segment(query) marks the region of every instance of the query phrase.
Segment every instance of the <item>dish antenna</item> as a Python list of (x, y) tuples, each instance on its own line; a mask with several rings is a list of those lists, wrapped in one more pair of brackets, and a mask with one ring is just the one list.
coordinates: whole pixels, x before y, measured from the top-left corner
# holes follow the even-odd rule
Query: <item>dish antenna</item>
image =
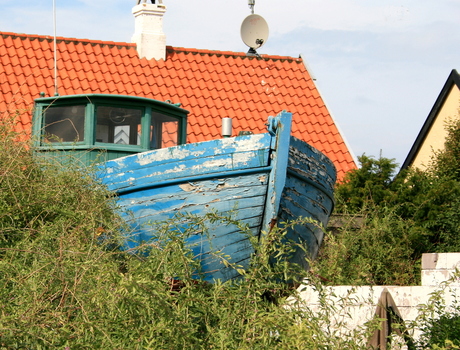
[[(262, 16), (252, 13), (243, 20), (241, 27), (241, 37), (244, 43), (250, 48), (247, 54), (250, 56), (256, 56), (260, 57), (257, 53), (256, 49), (260, 48), (264, 45), (268, 38), (269, 32), (268, 24)], [(251, 5), (251, 1), (254, 5), (255, 0), (250, 0), (249, 0)]]

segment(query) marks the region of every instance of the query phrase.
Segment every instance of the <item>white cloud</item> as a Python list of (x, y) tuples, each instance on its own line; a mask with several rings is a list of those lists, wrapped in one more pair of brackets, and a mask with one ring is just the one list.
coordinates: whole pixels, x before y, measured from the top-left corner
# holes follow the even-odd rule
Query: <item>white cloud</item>
[(405, 26), (411, 21), (409, 8), (401, 3), (407, 3), (407, 0), (393, 1), (346, 0), (297, 0), (281, 2), (268, 0), (270, 1), (261, 2), (259, 8), (262, 15), (266, 15), (270, 22), (277, 23), (277, 32), (282, 33), (288, 32), (301, 25), (306, 25), (312, 28), (327, 30), (361, 30), (366, 29), (375, 31), (384, 28), (398, 26)]

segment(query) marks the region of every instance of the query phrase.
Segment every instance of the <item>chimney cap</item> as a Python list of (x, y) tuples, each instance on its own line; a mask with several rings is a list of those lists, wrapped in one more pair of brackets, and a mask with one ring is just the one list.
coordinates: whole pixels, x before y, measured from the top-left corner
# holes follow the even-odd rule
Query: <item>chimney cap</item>
[(147, 1), (149, 1), (153, 4), (159, 3), (157, 4), (163, 4), (163, 0), (137, 0), (137, 3), (138, 5), (142, 3), (147, 3)]

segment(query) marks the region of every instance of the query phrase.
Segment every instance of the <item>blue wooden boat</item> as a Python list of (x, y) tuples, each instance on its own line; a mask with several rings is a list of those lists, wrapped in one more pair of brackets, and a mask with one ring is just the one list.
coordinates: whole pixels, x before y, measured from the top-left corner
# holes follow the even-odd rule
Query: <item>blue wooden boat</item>
[[(64, 151), (80, 154), (79, 158), (84, 164), (103, 156), (97, 176), (108, 188), (116, 193), (120, 211), (133, 230), (126, 239), (125, 248), (134, 248), (155, 235), (152, 223), (171, 219), (181, 213), (200, 215), (213, 211), (248, 225), (252, 236), (258, 237), (263, 230), (268, 230), (276, 223), (309, 216), (325, 227), (333, 207), (333, 190), (336, 173), (332, 162), (316, 149), (290, 135), (291, 114), (283, 111), (277, 117), (268, 117), (268, 133), (245, 135), (184, 145), (187, 112), (174, 105), (152, 100), (122, 96), (86, 95), (60, 98), (44, 98), (36, 100), (35, 132), (41, 135), (36, 147), (49, 156), (53, 154), (50, 150), (58, 148)], [(247, 267), (254, 249), (248, 236), (233, 225), (219, 225), (212, 228), (208, 235), (201, 234), (193, 235), (187, 240), (200, 262), (207, 280), (220, 279), (224, 281), (238, 277), (238, 271), (225, 264), (212, 253), (218, 251), (231, 257), (231, 263)], [(310, 257), (315, 258), (323, 238), (323, 231), (314, 225), (296, 225), (288, 232), (288, 238), (305, 246)], [(80, 106), (83, 122), (78, 123), (73, 117), (70, 129), (74, 134), (63, 141), (64, 133), (56, 129), (56, 123), (68, 119), (75, 105)], [(297, 248), (294, 261), (307, 267), (305, 251)], [(125, 132), (125, 144), (116, 144), (114, 140), (121, 131)], [(80, 133), (74, 131), (77, 124), (82, 124)], [(137, 110), (136, 121), (128, 121)], [(54, 142), (50, 134), (60, 140)], [(111, 107), (119, 109), (113, 114)], [(160, 148), (172, 144), (176, 146)], [(78, 136), (77, 141), (69, 142)]]

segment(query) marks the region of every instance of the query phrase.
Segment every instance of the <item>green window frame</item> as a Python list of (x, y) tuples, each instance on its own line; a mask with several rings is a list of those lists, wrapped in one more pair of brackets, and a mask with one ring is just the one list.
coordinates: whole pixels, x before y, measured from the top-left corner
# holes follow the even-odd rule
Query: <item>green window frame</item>
[[(85, 149), (89, 148), (135, 152), (143, 152), (148, 150), (184, 144), (186, 140), (187, 111), (177, 106), (168, 103), (139, 97), (91, 94), (93, 95), (79, 95), (56, 97), (40, 98), (35, 101), (35, 110), (33, 120), (33, 127), (34, 145), (40, 149)], [(65, 113), (59, 120), (59, 112)]]

